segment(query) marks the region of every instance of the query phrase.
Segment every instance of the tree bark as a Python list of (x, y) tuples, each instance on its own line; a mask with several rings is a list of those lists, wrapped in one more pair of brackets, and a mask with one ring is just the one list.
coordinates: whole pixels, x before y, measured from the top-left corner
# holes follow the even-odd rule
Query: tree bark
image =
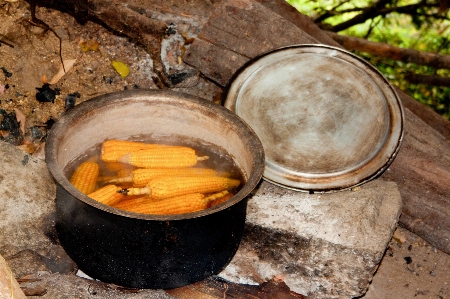
[(405, 49), (388, 45), (384, 43), (372, 42), (364, 39), (342, 35), (337, 34), (329, 31), (326, 33), (335, 41), (348, 50), (352, 50), (369, 53), (376, 56), (379, 56), (408, 63), (413, 63), (430, 66), (437, 69), (450, 69), (450, 56), (446, 55), (442, 55), (435, 53), (427, 52), (423, 52), (411, 49)]
[(403, 107), (411, 111), (414, 115), (420, 119), (428, 126), (442, 135), (445, 139), (450, 140), (450, 122), (435, 112), (430, 108), (426, 106), (415, 100), (402, 91), (396, 88), (397, 93), (402, 101)]

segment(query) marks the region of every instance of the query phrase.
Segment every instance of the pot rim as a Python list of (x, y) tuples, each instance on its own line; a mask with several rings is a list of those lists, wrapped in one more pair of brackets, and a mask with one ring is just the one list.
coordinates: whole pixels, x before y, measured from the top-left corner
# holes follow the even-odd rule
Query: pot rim
[[(138, 90), (130, 90), (114, 92), (102, 95), (86, 100), (63, 114), (55, 123), (48, 133), (45, 148), (45, 160), (50, 173), (58, 185), (63, 188), (73, 196), (84, 203), (106, 212), (134, 219), (163, 221), (174, 220), (183, 220), (201, 217), (216, 213), (236, 204), (248, 196), (261, 180), (265, 166), (265, 160), (263, 147), (261, 142), (251, 127), (243, 120), (238, 116), (229, 110), (211, 101), (206, 100), (199, 97), (179, 92), (167, 90), (136, 89)], [(239, 125), (245, 135), (245, 139), (249, 144), (252, 149), (253, 160), (252, 167), (252, 175), (249, 174), (244, 186), (232, 197), (223, 203), (207, 209), (190, 213), (171, 215), (162, 215), (142, 214), (118, 209), (98, 202), (84, 194), (74, 187), (64, 173), (57, 163), (56, 152), (59, 143), (58, 136), (62, 136), (64, 127), (70, 124), (82, 115), (95, 109), (104, 109), (113, 104), (119, 101), (130, 100), (139, 96), (170, 100), (175, 97), (180, 97), (184, 101), (188, 101), (196, 105), (212, 109), (214, 113), (224, 119), (231, 119)]]

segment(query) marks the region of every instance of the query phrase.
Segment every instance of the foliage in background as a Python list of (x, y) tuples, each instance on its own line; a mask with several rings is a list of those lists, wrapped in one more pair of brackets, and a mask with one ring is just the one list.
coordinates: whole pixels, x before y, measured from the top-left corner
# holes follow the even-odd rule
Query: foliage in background
[[(392, 12), (385, 15), (380, 15), (368, 20), (361, 24), (355, 25), (338, 32), (342, 34), (362, 38), (372, 41), (385, 43), (402, 48), (410, 48), (421, 51), (433, 52), (450, 56), (450, 23), (448, 13), (443, 16), (439, 12), (439, 7), (428, 7), (424, 6), (416, 9), (413, 14), (409, 15)], [(409, 73), (428, 75), (439, 75), (445, 77), (450, 77), (450, 71), (443, 69), (437, 70), (427, 66), (421, 66), (411, 63), (406, 63), (381, 57), (377, 57), (364, 53), (355, 53), (370, 62), (395, 85), (418, 101), (427, 105), (446, 118), (450, 120), (450, 87), (434, 86), (423, 84), (413, 84), (405, 80), (405, 75)], [(356, 16), (362, 7), (370, 7), (375, 3), (370, 0), (352, 0), (348, 1), (332, 0), (287, 0), (288, 3), (295, 7), (302, 13), (316, 19), (322, 15), (334, 15), (323, 20), (322, 22), (331, 25), (340, 24)], [(392, 1), (386, 7), (414, 5), (419, 1), (409, 0)], [(437, 16), (432, 18), (427, 16)]]

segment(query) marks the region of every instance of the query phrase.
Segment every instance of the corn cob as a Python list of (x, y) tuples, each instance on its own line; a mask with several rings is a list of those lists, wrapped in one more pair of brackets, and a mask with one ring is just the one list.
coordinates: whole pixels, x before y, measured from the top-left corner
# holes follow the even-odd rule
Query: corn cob
[(105, 167), (105, 169), (112, 172), (127, 171), (130, 173), (132, 173), (130, 172), (136, 168), (132, 166), (131, 165), (119, 162), (106, 162), (108, 163), (104, 163)]
[(209, 202), (224, 196), (229, 191), (222, 191), (222, 192), (205, 197), (203, 194), (197, 193), (183, 195), (169, 198), (157, 200), (147, 197), (122, 201), (114, 205), (115, 208), (121, 209), (138, 213), (164, 215), (189, 213), (206, 209), (208, 206)]
[(229, 193), (221, 197), (216, 199), (209, 202), (207, 208), (213, 207), (222, 203), (226, 201), (231, 198), (231, 197), (235, 195), (233, 193)]
[(117, 172), (117, 178), (127, 177), (131, 175), (132, 175), (134, 168), (124, 168), (126, 169), (122, 169), (118, 171)]
[(96, 162), (86, 161), (79, 165), (74, 172), (71, 178), (70, 182), (80, 191), (85, 194), (89, 194), (95, 190), (97, 179), (99, 175), (99, 166)]
[(116, 176), (98, 176), (97, 181), (97, 183), (104, 184), (104, 183), (108, 183), (113, 180), (117, 178)]
[(239, 180), (222, 177), (157, 177), (149, 181), (149, 182), (144, 188), (130, 188), (121, 190), (122, 193), (129, 195), (149, 195), (154, 199), (161, 199), (194, 193), (212, 193), (235, 188), (239, 186), (240, 182)]
[(108, 205), (113, 205), (124, 199), (127, 199), (125, 195), (118, 192), (117, 191), (121, 190), (121, 188), (111, 184), (103, 187), (87, 195), (91, 198), (101, 203)]
[(224, 197), (225, 196), (229, 194), (229, 191), (227, 190), (223, 190), (223, 191), (216, 193), (210, 195), (205, 198), (205, 200), (209, 202), (217, 200)]
[(101, 159), (106, 162), (117, 162), (118, 158), (128, 153), (139, 150), (146, 149), (161, 147), (168, 147), (168, 145), (158, 144), (149, 144), (141, 142), (129, 141), (112, 139), (114, 140), (107, 140), (102, 143), (101, 152)]
[(113, 206), (116, 208), (138, 213), (163, 215), (166, 214), (178, 214), (194, 212), (205, 209), (208, 202), (204, 200), (204, 195), (199, 193), (195, 193), (168, 198), (160, 200), (155, 200), (148, 197), (122, 201)]
[(149, 168), (178, 168), (194, 166), (198, 161), (208, 159), (208, 156), (201, 157), (197, 157), (194, 149), (188, 147), (178, 146), (174, 147), (158, 148), (146, 149), (133, 152), (124, 155), (119, 158), (118, 161), (138, 167)]
[(109, 183), (117, 184), (124, 183), (132, 183), (134, 187), (145, 187), (151, 179), (161, 176), (216, 176), (222, 174), (213, 169), (207, 168), (141, 168), (133, 171), (131, 175), (122, 177), (115, 178), (109, 181)]

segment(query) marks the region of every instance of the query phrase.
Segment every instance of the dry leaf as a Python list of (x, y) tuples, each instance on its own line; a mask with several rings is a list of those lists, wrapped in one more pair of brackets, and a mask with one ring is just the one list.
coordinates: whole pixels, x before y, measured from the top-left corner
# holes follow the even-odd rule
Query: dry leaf
[(36, 147), (34, 153), (33, 151), (32, 157), (35, 159), (45, 160), (45, 142), (42, 142), (41, 144)]
[(26, 118), (24, 114), (19, 110), (16, 108), (14, 108), (14, 110), (16, 115), (16, 119), (19, 123), (20, 121), (20, 128), (22, 132), (23, 135), (25, 135), (25, 126)]
[(28, 154), (32, 154), (36, 151), (37, 147), (36, 145), (29, 141), (25, 140), (22, 144), (17, 147), (21, 149), (21, 150)]
[(3, 138), (7, 138), (10, 134), (10, 132), (9, 131), (1, 130), (0, 131), (0, 136)]
[(124, 78), (128, 76), (130, 72), (130, 70), (128, 66), (124, 63), (120, 61), (113, 60), (111, 63), (112, 66), (121, 77)]
[(62, 65), (61, 65), (59, 70), (58, 71), (52, 78), (49, 82), (50, 85), (57, 83), (73, 66), (76, 61), (76, 59), (68, 59), (63, 61), (64, 65), (64, 69)]
[(92, 40), (84, 41), (80, 42), (79, 46), (81, 51), (83, 52), (94, 51), (98, 51), (99, 47), (99, 45), (98, 41), (91, 39)]
[(404, 234), (402, 234), (398, 229), (396, 230), (395, 230), (392, 238), (394, 238), (392, 239), (398, 242), (396, 243), (403, 244), (405, 241), (406, 243), (406, 238)]
[(25, 295), (21, 289), (19, 284), (15, 278), (8, 264), (4, 258), (0, 255), (0, 294), (1, 298), (27, 299)]

